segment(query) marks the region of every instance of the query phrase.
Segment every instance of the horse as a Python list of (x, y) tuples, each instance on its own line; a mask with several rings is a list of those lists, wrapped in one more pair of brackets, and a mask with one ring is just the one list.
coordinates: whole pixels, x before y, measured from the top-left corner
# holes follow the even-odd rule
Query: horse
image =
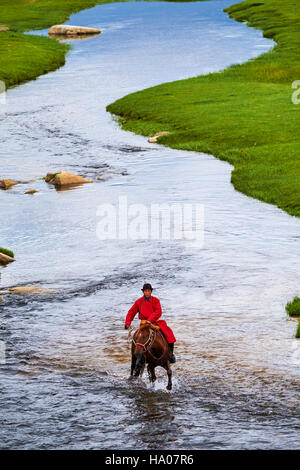
[(146, 363), (150, 382), (154, 383), (156, 379), (155, 370), (156, 366), (161, 366), (167, 371), (168, 379), (167, 390), (172, 390), (172, 372), (169, 360), (169, 350), (167, 340), (160, 330), (159, 326), (150, 323), (142, 319), (140, 326), (136, 331), (132, 337), (131, 352), (132, 357), (131, 366), (130, 381), (132, 378), (142, 376)]

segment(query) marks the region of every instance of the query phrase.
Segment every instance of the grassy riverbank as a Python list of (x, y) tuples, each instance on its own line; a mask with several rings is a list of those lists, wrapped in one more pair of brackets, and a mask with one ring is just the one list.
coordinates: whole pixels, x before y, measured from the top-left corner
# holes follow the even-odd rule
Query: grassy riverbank
[(159, 139), (160, 143), (179, 149), (208, 152), (233, 164), (232, 182), (236, 189), (248, 195), (266, 202), (274, 204), (293, 215), (300, 216), (300, 105), (292, 104), (292, 82), (300, 79), (300, 11), (295, 0), (266, 0), (262, 3), (254, 0), (248, 0), (226, 9), (231, 17), (239, 21), (247, 21), (248, 25), (264, 31), (264, 36), (274, 40), (277, 44), (271, 51), (242, 65), (234, 65), (221, 72), (160, 85), (127, 96), (108, 106), (108, 111), (121, 117), (120, 122), (123, 128), (144, 135), (150, 135), (163, 130), (168, 130), (172, 133)]

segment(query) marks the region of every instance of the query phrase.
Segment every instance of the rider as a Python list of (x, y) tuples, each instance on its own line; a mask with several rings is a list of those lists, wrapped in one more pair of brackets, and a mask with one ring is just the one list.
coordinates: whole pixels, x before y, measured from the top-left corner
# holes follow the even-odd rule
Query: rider
[(128, 312), (126, 317), (125, 324), (125, 329), (128, 329), (136, 314), (139, 312), (139, 319), (144, 320), (148, 320), (149, 323), (154, 323), (159, 326), (167, 341), (169, 346), (169, 357), (170, 363), (175, 363), (176, 359), (174, 353), (174, 343), (177, 341), (171, 329), (167, 324), (165, 320), (159, 320), (162, 314), (161, 304), (158, 298), (152, 296), (152, 288), (151, 284), (144, 284), (142, 290), (144, 295), (135, 302)]

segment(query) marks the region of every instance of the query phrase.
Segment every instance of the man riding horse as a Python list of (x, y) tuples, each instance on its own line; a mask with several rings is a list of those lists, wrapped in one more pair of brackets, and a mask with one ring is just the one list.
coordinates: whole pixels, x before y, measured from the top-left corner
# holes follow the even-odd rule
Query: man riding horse
[(169, 359), (170, 363), (175, 363), (176, 359), (174, 353), (174, 343), (177, 341), (171, 329), (167, 324), (165, 320), (159, 320), (162, 314), (161, 304), (158, 298), (152, 296), (152, 288), (151, 284), (144, 284), (142, 290), (144, 295), (136, 301), (133, 305), (129, 310), (126, 317), (125, 324), (125, 329), (128, 329), (136, 314), (139, 313), (139, 319), (143, 320), (147, 320), (151, 324), (155, 324), (159, 326), (161, 331), (164, 335), (168, 343), (169, 349)]

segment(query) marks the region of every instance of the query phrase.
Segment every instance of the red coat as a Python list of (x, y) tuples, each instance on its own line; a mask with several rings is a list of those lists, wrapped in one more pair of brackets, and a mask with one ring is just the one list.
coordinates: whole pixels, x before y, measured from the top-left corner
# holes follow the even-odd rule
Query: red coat
[(175, 343), (176, 339), (171, 329), (164, 320), (159, 320), (162, 314), (161, 304), (158, 298), (151, 296), (148, 302), (144, 296), (137, 300), (130, 309), (127, 314), (125, 322), (125, 326), (129, 326), (133, 320), (136, 314), (139, 313), (139, 319), (143, 320), (147, 320), (158, 325), (169, 343)]

